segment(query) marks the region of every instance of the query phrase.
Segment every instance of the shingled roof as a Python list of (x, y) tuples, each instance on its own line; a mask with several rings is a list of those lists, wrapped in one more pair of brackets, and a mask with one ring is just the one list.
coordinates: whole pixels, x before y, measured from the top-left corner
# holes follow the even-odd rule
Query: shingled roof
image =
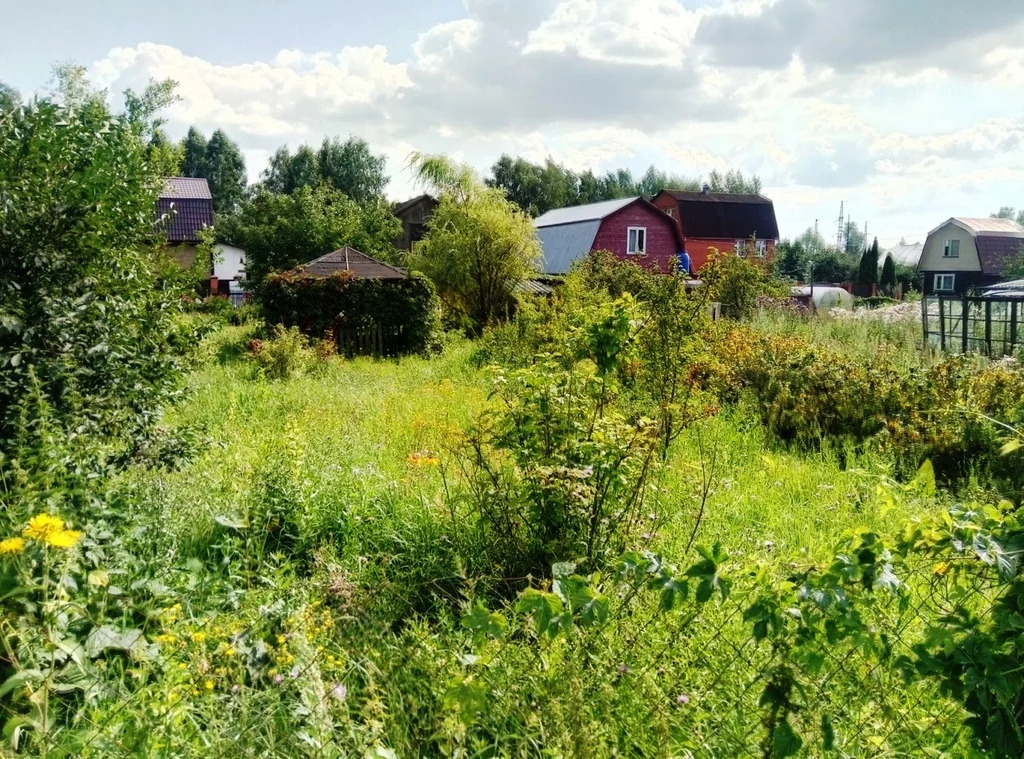
[(1018, 256), (1024, 253), (1024, 236), (1017, 237), (979, 233), (975, 238), (982, 272), (987, 275), (1002, 276), (1005, 272), (1007, 265)]
[(199, 231), (204, 227), (213, 226), (214, 221), (212, 199), (207, 180), (203, 178), (172, 177), (166, 179), (164, 187), (156, 203), (156, 212), (158, 220), (167, 217), (163, 222), (158, 222), (158, 226), (166, 232), (168, 242), (172, 244), (199, 243)]
[(760, 239), (779, 239), (779, 231), (772, 201), (759, 194), (722, 193), (662, 190), (676, 200), (679, 210), (679, 218), (684, 236), (688, 238), (723, 239), (742, 239), (754, 236)]
[(311, 277), (325, 278), (343, 271), (351, 272), (356, 278), (375, 279), (406, 279), (408, 275), (405, 270), (376, 260), (350, 247), (344, 247), (297, 267), (295, 271)]

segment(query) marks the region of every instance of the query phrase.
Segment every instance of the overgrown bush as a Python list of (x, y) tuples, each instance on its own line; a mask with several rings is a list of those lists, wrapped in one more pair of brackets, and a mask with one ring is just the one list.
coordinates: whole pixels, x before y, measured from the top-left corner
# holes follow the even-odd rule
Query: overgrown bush
[(268, 379), (281, 380), (296, 377), (308, 369), (316, 357), (310, 346), (309, 341), (296, 327), (286, 328), (278, 323), (272, 327), (270, 339), (253, 341), (250, 347), (250, 352), (260, 374)]
[(345, 271), (326, 277), (309, 277), (299, 269), (269, 277), (260, 290), (259, 299), (268, 324), (280, 323), (288, 327), (298, 327), (304, 334), (320, 339), (328, 332), (363, 327), (378, 322), (382, 331), (384, 353), (390, 355), (427, 354), (437, 349), (439, 339), (438, 302), (432, 286), (426, 278), (415, 274), (400, 280), (360, 279)]
[(745, 257), (740, 256), (731, 251), (717, 251), (712, 248), (708, 261), (700, 271), (700, 278), (710, 293), (710, 300), (721, 303), (723, 315), (735, 319), (747, 318), (753, 315), (759, 296), (781, 297), (788, 294), (788, 287), (773, 275), (770, 264), (757, 258), (753, 243), (749, 241)]
[(139, 126), (122, 117), (112, 117), (100, 101), (60, 105), (44, 100), (0, 116), (0, 266), (0, 477), (7, 483), (0, 495), (1, 509), (14, 518), (26, 518), (44, 502), (73, 514), (86, 500), (90, 479), (130, 460), (135, 441), (154, 425), (164, 404), (175, 395), (180, 377), (179, 351), (188, 331), (176, 320), (179, 292), (158, 283), (153, 233), (154, 202), (162, 180), (148, 163)]
[(824, 445), (871, 444), (891, 454), (900, 473), (913, 474), (924, 460), (931, 460), (941, 482), (958, 482), (975, 475), (1018, 488), (1024, 485), (1024, 478), (1012, 462), (999, 454), (1008, 437), (1008, 427), (1017, 427), (1024, 422), (1024, 368), (1012, 360), (979, 368), (976, 358), (950, 357), (930, 368), (899, 368), (885, 352), (872, 356), (858, 356), (811, 343), (805, 339), (742, 327), (729, 327), (706, 345), (706, 352), (691, 365), (691, 380), (728, 403), (738, 401), (744, 393), (753, 396), (765, 427), (777, 438), (809, 449)]

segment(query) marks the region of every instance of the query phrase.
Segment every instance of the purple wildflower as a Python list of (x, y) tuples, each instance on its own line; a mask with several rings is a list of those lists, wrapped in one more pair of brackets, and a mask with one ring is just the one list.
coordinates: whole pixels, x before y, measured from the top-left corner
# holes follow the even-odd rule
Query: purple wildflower
[(282, 674), (278, 674), (274, 676), (273, 681), (274, 685), (279, 685), (283, 682), (284, 678)]
[(686, 694), (679, 694), (676, 699), (677, 704), (681, 705), (685, 705), (689, 703), (690, 697)]
[(341, 683), (337, 683), (331, 688), (330, 695), (338, 701), (343, 702), (347, 697), (347, 689), (345, 685)]

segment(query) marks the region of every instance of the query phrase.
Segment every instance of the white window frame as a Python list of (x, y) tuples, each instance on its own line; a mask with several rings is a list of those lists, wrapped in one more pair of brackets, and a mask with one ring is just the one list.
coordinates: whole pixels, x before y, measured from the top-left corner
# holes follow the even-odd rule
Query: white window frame
[(758, 258), (762, 258), (766, 257), (767, 251), (767, 240), (756, 240), (755, 246), (756, 250), (756, 254)]
[[(627, 255), (646, 255), (647, 227), (640, 227), (632, 226), (627, 228), (627, 240), (626, 249)], [(637, 245), (635, 250), (631, 249), (631, 242), (635, 232), (636, 236)]]
[[(943, 258), (959, 258), (960, 240), (958, 239), (949, 239), (944, 241), (944, 245)], [(955, 246), (955, 252), (954, 249), (954, 244)]]
[[(934, 275), (933, 288), (936, 293), (955, 292), (955, 274), (949, 273), (940, 273)], [(949, 285), (946, 289), (939, 285), (944, 282), (948, 277)]]
[(746, 257), (746, 247), (747, 241), (744, 237), (744, 239), (735, 239), (735, 245), (734, 250), (737, 256), (742, 257)]

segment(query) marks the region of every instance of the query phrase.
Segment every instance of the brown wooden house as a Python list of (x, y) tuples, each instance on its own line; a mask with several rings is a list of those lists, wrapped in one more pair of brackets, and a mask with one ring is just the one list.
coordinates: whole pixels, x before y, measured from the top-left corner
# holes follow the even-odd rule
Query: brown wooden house
[(427, 224), (438, 204), (438, 200), (427, 194), (419, 196), (398, 204), (393, 209), (393, 214), (402, 222), (402, 234), (395, 242), (395, 248), (406, 251), (411, 251), (415, 243), (421, 240), (425, 236)]

